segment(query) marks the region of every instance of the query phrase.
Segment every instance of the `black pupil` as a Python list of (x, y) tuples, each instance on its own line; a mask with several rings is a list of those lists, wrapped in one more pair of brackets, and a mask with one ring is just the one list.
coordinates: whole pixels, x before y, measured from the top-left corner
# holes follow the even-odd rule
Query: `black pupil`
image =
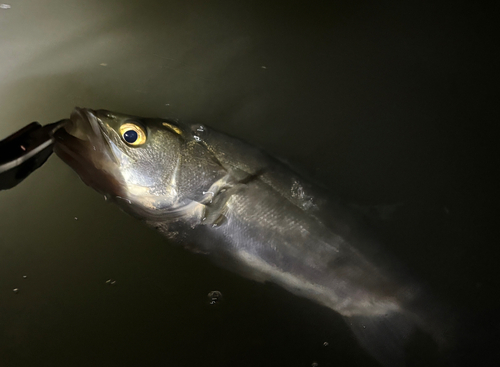
[(136, 131), (132, 130), (129, 130), (125, 132), (123, 136), (126, 142), (130, 143), (134, 143), (138, 138), (138, 135)]

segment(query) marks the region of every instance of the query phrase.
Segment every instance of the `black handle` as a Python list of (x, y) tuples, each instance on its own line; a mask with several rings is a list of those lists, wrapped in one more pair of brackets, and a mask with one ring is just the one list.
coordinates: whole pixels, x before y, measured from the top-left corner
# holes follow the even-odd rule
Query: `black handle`
[(45, 163), (52, 153), (52, 149), (54, 142), (52, 135), (54, 131), (63, 126), (67, 120), (61, 120), (61, 121), (43, 126), (36, 122), (31, 123), (0, 142), (0, 190), (9, 189), (17, 185), (21, 182), (35, 170)]

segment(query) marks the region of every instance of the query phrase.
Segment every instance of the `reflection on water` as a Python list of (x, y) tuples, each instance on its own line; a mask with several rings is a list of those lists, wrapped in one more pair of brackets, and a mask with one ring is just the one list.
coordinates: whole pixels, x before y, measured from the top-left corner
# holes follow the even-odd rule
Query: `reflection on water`
[[(9, 3), (11, 9), (0, 12), (2, 58), (0, 62), (1, 138), (34, 120), (47, 123), (67, 117), (74, 106), (105, 108), (139, 115), (165, 116), (208, 125), (243, 138), (300, 165), (333, 192), (362, 204), (407, 203), (391, 221), (370, 220), (386, 246), (438, 294), (468, 314), (491, 317), (500, 306), (495, 293), (499, 283), (497, 263), (496, 186), (489, 173), (497, 170), (494, 135), (481, 123), (495, 119), (490, 61), (492, 12), (433, 2), (414, 4), (388, 1), (378, 4), (335, 2), (327, 6), (256, 1), (229, 2), (125, 1), (30, 0)], [(373, 366), (378, 364), (360, 348), (342, 320), (334, 313), (268, 284), (256, 284), (214, 267), (202, 257), (185, 253), (121, 212), (83, 185), (68, 168), (54, 157), (15, 189), (0, 194), (0, 366), (168, 365), (177, 366), (333, 366)], [(207, 290), (224, 290), (224, 307), (210, 307), (205, 297)], [(433, 353), (424, 347), (425, 340), (409, 351), (418, 366), (420, 354)], [(476, 338), (485, 350), (495, 339), (486, 330)], [(492, 353), (477, 354), (475, 364), (495, 358)], [(120, 281), (112, 289), (102, 284), (111, 277)]]

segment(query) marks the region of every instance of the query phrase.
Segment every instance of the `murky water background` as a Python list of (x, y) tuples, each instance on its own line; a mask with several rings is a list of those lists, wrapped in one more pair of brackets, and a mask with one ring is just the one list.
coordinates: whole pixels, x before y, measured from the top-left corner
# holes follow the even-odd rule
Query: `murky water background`
[[(382, 3), (335, 1), (327, 5), (270, 1), (143, 1), (10, 0), (0, 11), (0, 139), (34, 120), (47, 124), (68, 116), (74, 106), (109, 109), (137, 115), (169, 117), (210, 125), (254, 143), (302, 167), (338, 195), (365, 204), (406, 203), (389, 222), (373, 222), (377, 232), (389, 248), (437, 293), (468, 312), (489, 315), (499, 309), (498, 186), (493, 178), (499, 163), (494, 153), (498, 138), (489, 127), (497, 121), (497, 85), (493, 78), (493, 10), (476, 5), (386, 1)], [(212, 266), (207, 260), (179, 249), (113, 206), (83, 184), (71, 170), (55, 157), (15, 189), (0, 193), (0, 366), (313, 366), (372, 366), (377, 364), (359, 348), (343, 322), (335, 313), (289, 294), (275, 286), (254, 283)], [(209, 292), (222, 292), (213, 305)], [(493, 356), (484, 354), (484, 361), (493, 361)]]

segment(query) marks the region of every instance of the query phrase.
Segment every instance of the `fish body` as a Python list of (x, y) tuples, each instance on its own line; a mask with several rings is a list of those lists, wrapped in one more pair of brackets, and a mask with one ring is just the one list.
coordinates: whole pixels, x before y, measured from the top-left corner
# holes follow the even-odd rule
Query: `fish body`
[(256, 281), (274, 283), (299, 296), (305, 297), (337, 312), (344, 317), (363, 347), (384, 365), (404, 365), (404, 345), (412, 333), (418, 329), (432, 336), (439, 346), (447, 344), (447, 332), (440, 309), (417, 282), (407, 275), (406, 269), (382, 251), (378, 243), (365, 232), (353, 213), (297, 174), (285, 164), (253, 146), (203, 125), (186, 125), (163, 119), (148, 119), (102, 110), (76, 109), (72, 114), (70, 123), (56, 133), (55, 153), (78, 173), (84, 182), (119, 205), (122, 209), (146, 222), (170, 239), (195, 252), (206, 254), (217, 264)]

